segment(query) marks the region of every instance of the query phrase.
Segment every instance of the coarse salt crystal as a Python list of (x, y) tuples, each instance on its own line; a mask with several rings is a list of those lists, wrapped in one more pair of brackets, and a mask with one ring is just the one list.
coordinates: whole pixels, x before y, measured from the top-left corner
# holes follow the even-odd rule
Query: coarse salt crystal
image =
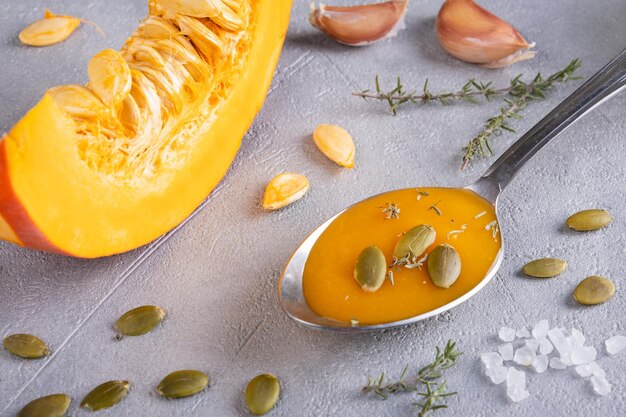
[(581, 346), (585, 344), (586, 339), (582, 332), (579, 330), (575, 328), (573, 328), (571, 332), (571, 336), (567, 338), (568, 342), (573, 346)]
[(499, 330), (498, 334), (500, 339), (505, 342), (512, 342), (515, 338), (516, 330), (509, 327), (503, 327)]
[(527, 338), (531, 336), (531, 335), (527, 327), (525, 326), (516, 331), (516, 337), (519, 338)]
[(503, 360), (508, 361), (513, 360), (514, 354), (514, 349), (512, 344), (510, 343), (506, 343), (501, 345), (498, 349), (498, 351), (501, 356)]
[(540, 354), (545, 355), (547, 355), (551, 353), (554, 349), (554, 347), (550, 341), (546, 338), (542, 338), (539, 342), (539, 350)]
[(517, 402), (521, 401), (529, 397), (529, 393), (526, 389), (526, 376), (524, 372), (512, 367), (508, 369), (506, 380), (507, 390), (507, 395), (512, 401)]
[(501, 356), (496, 352), (486, 352), (481, 355), (481, 359), (487, 369), (494, 367), (501, 366), (503, 365), (503, 360)]
[(606, 374), (604, 370), (599, 366), (597, 362), (594, 361), (586, 365), (590, 373), (601, 378), (606, 378)]
[(580, 376), (584, 378), (589, 376), (593, 374), (592, 373), (587, 364), (583, 365), (579, 365), (575, 367), (575, 372)]
[(567, 339), (563, 330), (559, 328), (553, 328), (548, 331), (548, 337), (552, 343), (559, 353), (562, 358), (569, 356), (572, 350), (572, 346)]
[(547, 319), (546, 321), (545, 319), (540, 321), (533, 327), (532, 332), (531, 331), (532, 335), (535, 339), (540, 339), (546, 337), (549, 329), (549, 325)]
[(548, 367), (549, 363), (549, 358), (545, 355), (537, 355), (533, 361), (532, 366), (536, 373), (542, 373), (546, 371)]
[(616, 335), (611, 337), (605, 341), (605, 346), (608, 354), (613, 355), (618, 353), (625, 349), (626, 349), (626, 337), (621, 335)]
[(608, 395), (611, 391), (612, 387), (610, 383), (604, 378), (598, 376), (594, 375), (590, 378), (594, 392), (599, 395), (604, 396)]
[(506, 380), (508, 372), (508, 368), (503, 366), (495, 366), (487, 369), (485, 373), (487, 377), (489, 377), (492, 383), (497, 385), (500, 384)]
[(569, 366), (560, 359), (562, 358), (554, 357), (552, 359), (551, 357), (549, 364), (550, 368), (556, 369), (560, 370), (565, 369)]
[(526, 339), (525, 342), (526, 346), (530, 348), (533, 352), (536, 352), (538, 350), (540, 342), (539, 340), (532, 338), (530, 339)]
[(536, 355), (534, 350), (527, 346), (523, 346), (515, 351), (513, 361), (518, 364), (525, 366), (529, 366), (532, 365)]
[(597, 356), (597, 350), (592, 346), (574, 346), (571, 355), (571, 360), (573, 365), (587, 364), (595, 360)]

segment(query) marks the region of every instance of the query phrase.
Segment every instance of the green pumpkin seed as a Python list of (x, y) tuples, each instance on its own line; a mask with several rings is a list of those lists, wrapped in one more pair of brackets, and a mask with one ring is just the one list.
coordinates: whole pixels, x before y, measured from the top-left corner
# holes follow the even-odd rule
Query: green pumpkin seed
[(564, 260), (556, 258), (543, 258), (541, 259), (537, 259), (526, 264), (523, 269), (524, 274), (531, 277), (542, 278), (552, 278), (564, 272), (567, 267), (567, 262)]
[(118, 333), (118, 337), (125, 336), (137, 336), (145, 334), (151, 331), (162, 321), (165, 316), (165, 311), (158, 306), (146, 305), (131, 310), (123, 314), (117, 321), (115, 325), (115, 328)]
[(64, 394), (53, 394), (36, 399), (27, 404), (18, 414), (18, 417), (62, 417), (65, 413), (69, 406), (71, 401), (70, 397)]
[(436, 236), (435, 229), (427, 225), (419, 225), (404, 233), (395, 246), (393, 253), (393, 257), (398, 260), (402, 259), (408, 256), (413, 256), (418, 257), (423, 254), (428, 247), (434, 243)]
[(83, 400), (80, 406), (91, 411), (96, 411), (112, 407), (122, 401), (127, 395), (129, 391), (130, 383), (127, 381), (109, 381), (100, 385), (91, 391)]
[(245, 396), (246, 403), (251, 413), (255, 415), (264, 415), (272, 409), (278, 401), (280, 393), (280, 386), (278, 378), (271, 374), (261, 374), (252, 379), (246, 387)]
[(603, 228), (610, 224), (612, 220), (612, 216), (608, 211), (600, 209), (591, 209), (578, 212), (570, 216), (566, 221), (568, 227), (577, 231), (591, 231)]
[(3, 343), (6, 350), (15, 355), (22, 358), (33, 359), (41, 358), (51, 353), (48, 347), (41, 339), (29, 334), (15, 334), (8, 336), (4, 339)]
[(455, 248), (448, 244), (441, 244), (432, 250), (428, 257), (427, 261), (428, 271), (431, 279), (434, 285), (441, 288), (448, 288), (455, 283), (459, 276), (461, 271), (461, 259)]
[(169, 398), (179, 398), (191, 396), (201, 391), (207, 387), (209, 382), (209, 377), (202, 372), (194, 370), (181, 370), (170, 373), (161, 381), (156, 390), (159, 395)]
[(594, 305), (603, 303), (609, 300), (615, 293), (615, 284), (609, 279), (598, 276), (589, 276), (580, 282), (574, 291), (574, 297), (577, 302), (584, 305)]
[(382, 250), (375, 246), (371, 246), (364, 249), (358, 257), (354, 272), (354, 278), (363, 290), (367, 292), (376, 292), (382, 285), (384, 283), (387, 271), (387, 263)]

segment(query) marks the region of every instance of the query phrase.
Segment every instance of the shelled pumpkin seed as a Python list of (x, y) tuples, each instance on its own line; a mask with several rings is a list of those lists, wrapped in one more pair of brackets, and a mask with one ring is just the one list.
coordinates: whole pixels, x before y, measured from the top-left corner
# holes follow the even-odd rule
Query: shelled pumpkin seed
[(448, 288), (454, 284), (460, 275), (461, 269), (461, 257), (453, 246), (444, 243), (433, 249), (429, 255), (427, 262), (428, 270), (431, 279), (434, 285), (441, 288)]
[(4, 338), (3, 343), (6, 350), (16, 356), (28, 359), (37, 359), (48, 355), (51, 352), (45, 342), (35, 336), (28, 334), (14, 334)]
[(160, 324), (165, 316), (165, 312), (161, 307), (150, 305), (146, 305), (131, 310), (123, 314), (116, 322), (114, 327), (118, 334), (118, 337), (127, 336), (137, 336), (145, 334), (151, 331)]
[(397, 243), (394, 249), (393, 256), (397, 260), (405, 258), (407, 256), (414, 256), (418, 257), (424, 253), (428, 247), (434, 243), (436, 237), (436, 233), (434, 228), (428, 225), (419, 225), (404, 233)]
[(122, 401), (127, 395), (131, 384), (127, 381), (114, 380), (106, 382), (93, 389), (83, 400), (80, 406), (91, 411), (96, 411), (112, 407)]
[(71, 402), (71, 398), (64, 394), (53, 394), (36, 399), (27, 404), (26, 406), (21, 409), (17, 416), (20, 417), (62, 417), (67, 410)]
[(180, 370), (171, 373), (164, 378), (157, 387), (156, 391), (160, 395), (167, 398), (181, 398), (194, 395), (205, 389), (209, 383), (209, 377), (202, 372), (195, 370)]
[(263, 415), (269, 412), (275, 405), (279, 399), (280, 391), (280, 384), (278, 378), (271, 374), (260, 374), (251, 380), (246, 387), (245, 398), (247, 406), (251, 413), (255, 415)]
[(613, 282), (609, 279), (599, 276), (589, 276), (580, 282), (574, 290), (574, 297), (577, 302), (584, 305), (594, 305), (603, 303), (609, 300), (614, 295), (616, 290)]
[(376, 292), (382, 285), (384, 283), (387, 271), (387, 263), (382, 250), (375, 246), (371, 246), (362, 250), (357, 260), (354, 272), (354, 278), (364, 292)]
[(540, 258), (527, 263), (523, 268), (524, 274), (531, 277), (540, 278), (552, 278), (564, 272), (567, 268), (567, 262), (564, 260), (556, 258)]
[(608, 211), (600, 209), (591, 209), (578, 212), (570, 216), (566, 221), (566, 225), (570, 228), (577, 231), (594, 231), (605, 227), (611, 223), (612, 217)]

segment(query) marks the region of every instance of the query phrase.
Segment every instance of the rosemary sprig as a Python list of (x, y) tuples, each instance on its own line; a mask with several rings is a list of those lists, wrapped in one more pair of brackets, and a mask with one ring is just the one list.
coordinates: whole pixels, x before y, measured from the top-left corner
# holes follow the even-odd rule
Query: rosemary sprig
[(581, 67), (581, 61), (578, 59), (574, 59), (563, 69), (545, 78), (539, 73), (535, 77), (531, 82), (527, 83), (521, 80), (520, 74), (511, 81), (508, 93), (510, 97), (504, 99), (506, 105), (500, 109), (500, 113), (492, 118), (488, 119), (483, 128), (478, 135), (471, 139), (465, 149), (463, 160), (462, 169), (465, 169), (472, 159), (477, 156), (486, 157), (493, 155), (492, 149), (490, 145), (490, 140), (493, 135), (499, 134), (503, 131), (516, 132), (506, 122), (510, 119), (518, 119), (523, 117), (518, 112), (525, 108), (530, 102), (545, 99), (545, 95), (556, 83), (563, 83), (569, 80), (575, 80), (582, 77), (573, 76), (574, 72)]
[(388, 399), (389, 395), (391, 395), (402, 392), (408, 392), (417, 391), (418, 387), (415, 383), (406, 383), (405, 378), (410, 365), (406, 365), (399, 377), (398, 381), (390, 383), (385, 383), (385, 375), (384, 371), (378, 378), (373, 379), (368, 375), (367, 385), (362, 388), (363, 393), (373, 393), (384, 400)]
[(480, 103), (482, 99), (489, 101), (495, 96), (504, 96), (505, 106), (501, 108), (498, 115), (488, 119), (480, 133), (469, 142), (464, 151), (462, 169), (466, 168), (470, 161), (477, 156), (487, 157), (493, 154), (489, 139), (505, 131), (515, 132), (505, 121), (522, 117), (519, 113), (529, 102), (544, 99), (546, 94), (554, 85), (582, 78), (573, 75), (581, 66), (581, 59), (575, 58), (566, 67), (545, 78), (539, 72), (529, 83), (521, 80), (521, 74), (512, 79), (507, 87), (495, 88), (492, 82), (479, 82), (474, 79), (468, 80), (459, 91), (441, 92), (434, 93), (430, 90), (427, 78), (420, 92), (414, 91), (408, 93), (398, 76), (394, 88), (386, 92), (382, 89), (379, 76), (375, 76), (375, 91), (365, 90), (352, 94), (366, 100), (371, 99), (385, 101), (388, 105), (393, 115), (397, 114), (398, 107), (406, 103), (425, 104), (435, 102), (445, 105), (460, 101), (465, 101), (473, 103)]
[(448, 406), (440, 403), (448, 396), (456, 395), (456, 392), (447, 392), (446, 384), (445, 380), (438, 382), (443, 376), (443, 371), (456, 365), (458, 358), (463, 354), (456, 349), (456, 343), (449, 340), (443, 349), (436, 347), (436, 352), (435, 359), (429, 364), (420, 369), (415, 377), (409, 380), (406, 377), (408, 372), (409, 366), (405, 366), (398, 380), (394, 382), (385, 382), (385, 372), (379, 377), (374, 379), (368, 377), (367, 385), (362, 388), (362, 391), (366, 393), (373, 393), (385, 401), (391, 395), (404, 392), (417, 392), (423, 385), (426, 392), (418, 392), (417, 395), (422, 397), (422, 401), (414, 404), (419, 410), (418, 417), (426, 417), (431, 412)]
[(387, 92), (383, 92), (380, 82), (379, 75), (375, 76), (375, 93), (368, 89), (358, 92), (352, 94), (366, 100), (371, 99), (382, 100), (387, 102), (393, 115), (396, 115), (398, 107), (409, 102), (415, 104), (437, 102), (444, 105), (448, 105), (455, 101), (468, 101), (474, 103), (479, 103), (478, 97), (483, 97), (488, 101), (494, 96), (504, 94), (510, 92), (510, 87), (494, 88), (491, 82), (486, 83), (478, 82), (474, 79), (469, 79), (459, 91), (434, 93), (429, 88), (429, 81), (427, 78), (422, 88), (421, 92), (406, 92), (400, 77), (397, 77), (395, 88)]

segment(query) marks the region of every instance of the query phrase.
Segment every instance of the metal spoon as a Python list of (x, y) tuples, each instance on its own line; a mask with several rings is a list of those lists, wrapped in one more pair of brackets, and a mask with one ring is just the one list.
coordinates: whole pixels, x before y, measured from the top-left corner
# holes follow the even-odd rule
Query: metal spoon
[[(494, 205), (497, 211), (499, 195), (523, 166), (530, 159), (542, 148), (572, 123), (626, 86), (626, 49), (625, 49), (525, 134), (495, 162), (485, 174), (475, 182), (463, 188), (474, 191)], [(386, 329), (410, 324), (441, 313), (458, 305), (470, 298), (483, 288), (495, 274), (504, 258), (501, 249), (486, 275), (479, 284), (466, 294), (443, 306), (429, 312), (398, 321), (373, 325), (353, 326), (349, 323), (334, 320), (319, 316), (310, 309), (304, 297), (302, 283), (304, 267), (310, 252), (319, 237), (332, 222), (347, 209), (345, 209), (326, 221), (310, 234), (295, 252), (287, 264), (279, 282), (279, 296), (282, 307), (288, 316), (305, 326), (325, 330), (354, 332)]]

